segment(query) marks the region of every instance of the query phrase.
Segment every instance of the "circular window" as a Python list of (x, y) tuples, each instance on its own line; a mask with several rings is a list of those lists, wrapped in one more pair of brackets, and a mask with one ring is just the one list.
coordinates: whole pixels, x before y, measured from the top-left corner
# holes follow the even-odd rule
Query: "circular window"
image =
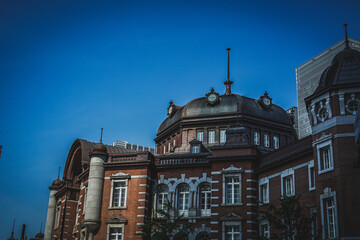
[(328, 113), (327, 109), (323, 107), (323, 108), (320, 109), (318, 113), (318, 119), (322, 122), (323, 122), (327, 119), (329, 114)]
[(350, 113), (354, 115), (356, 114), (356, 113), (359, 108), (359, 100), (355, 99), (357, 100), (352, 100), (346, 104), (346, 110)]

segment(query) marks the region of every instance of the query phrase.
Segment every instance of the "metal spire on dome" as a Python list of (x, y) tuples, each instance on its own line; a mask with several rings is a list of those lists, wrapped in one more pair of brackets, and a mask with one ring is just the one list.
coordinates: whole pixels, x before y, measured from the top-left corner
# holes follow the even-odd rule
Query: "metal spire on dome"
[(14, 218), (13, 226), (12, 230), (11, 237), (10, 239), (14, 239), (14, 230), (15, 224), (15, 220)]
[(103, 129), (102, 127), (101, 130), (101, 134), (100, 139), (100, 143), (102, 143)]
[(231, 86), (233, 83), (234, 82), (230, 81), (230, 52), (231, 48), (227, 48), (226, 50), (228, 51), (228, 64), (227, 79), (224, 83), (226, 86), (226, 90), (225, 95), (231, 95)]
[(59, 180), (60, 172), (61, 167), (59, 165), (58, 178)]
[(349, 48), (349, 43), (347, 29), (348, 24), (344, 24), (345, 32), (345, 38), (346, 48)]

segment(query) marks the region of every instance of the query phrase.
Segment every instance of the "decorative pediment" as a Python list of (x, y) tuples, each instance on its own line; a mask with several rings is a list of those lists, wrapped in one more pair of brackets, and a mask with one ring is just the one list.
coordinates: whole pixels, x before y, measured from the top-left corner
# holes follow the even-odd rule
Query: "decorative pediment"
[(317, 139), (314, 141), (313, 142), (313, 146), (315, 146), (315, 145), (326, 141), (330, 139), (332, 139), (332, 137), (333, 137), (331, 133), (329, 134), (322, 133), (321, 137)]
[(222, 170), (221, 172), (224, 173), (239, 173), (243, 172), (243, 169), (242, 168), (238, 168), (232, 165), (229, 165), (231, 166), (227, 168)]
[(112, 174), (110, 178), (113, 179), (130, 179), (130, 175), (129, 175), (125, 173), (124, 173), (120, 170), (118, 173)]
[(121, 217), (117, 215), (112, 216), (114, 217), (109, 218), (106, 222), (106, 223), (111, 224), (117, 224), (122, 223), (126, 224), (127, 222), (127, 220), (122, 218), (123, 217)]
[(240, 221), (244, 220), (244, 217), (242, 217), (232, 212), (229, 213), (219, 219), (222, 221)]

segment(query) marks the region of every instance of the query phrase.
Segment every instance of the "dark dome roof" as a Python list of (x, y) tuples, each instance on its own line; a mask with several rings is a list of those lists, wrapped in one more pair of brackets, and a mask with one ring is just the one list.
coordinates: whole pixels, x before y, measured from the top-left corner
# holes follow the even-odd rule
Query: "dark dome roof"
[(44, 234), (40, 232), (41, 233), (37, 233), (35, 237), (36, 239), (40, 239), (44, 238)]
[(356, 50), (346, 47), (343, 51), (339, 52), (333, 59), (332, 63), (329, 67), (325, 69), (320, 78), (319, 84), (314, 94), (318, 93), (330, 87), (334, 86), (338, 86), (343, 87), (347, 85), (356, 83), (360, 83), (360, 52)]
[(221, 102), (214, 106), (209, 106), (207, 102), (205, 97), (195, 99), (186, 104), (186, 105), (175, 113), (174, 116), (165, 119), (160, 126), (158, 130), (158, 134), (181, 119), (210, 116), (208, 115), (215, 116), (232, 115), (241, 114), (253, 116), (263, 118), (272, 121), (274, 121), (292, 125), (291, 120), (288, 115), (286, 111), (282, 108), (274, 104), (268, 109), (261, 107), (257, 100), (236, 94), (232, 94), (230, 95), (224, 95), (220, 96)]
[(58, 187), (62, 185), (62, 181), (58, 178), (56, 179), (52, 182), (52, 187)]
[(100, 152), (107, 153), (107, 149), (105, 145), (104, 144), (100, 142), (101, 143), (97, 143), (94, 147), (93, 152)]

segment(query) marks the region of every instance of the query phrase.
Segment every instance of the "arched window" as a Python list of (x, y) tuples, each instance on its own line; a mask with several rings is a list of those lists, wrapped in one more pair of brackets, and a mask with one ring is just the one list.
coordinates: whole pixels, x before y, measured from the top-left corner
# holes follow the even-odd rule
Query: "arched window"
[(197, 235), (195, 239), (196, 240), (209, 240), (210, 238), (209, 233), (205, 232), (201, 232), (198, 234)]
[(211, 214), (211, 188), (209, 183), (205, 183), (201, 185), (199, 189), (199, 205), (201, 212), (201, 216), (210, 216)]
[(158, 194), (157, 209), (160, 210), (167, 210), (166, 205), (167, 207), (168, 199), (168, 194), (169, 190), (167, 185), (163, 184), (162, 184), (158, 186), (157, 191), (158, 189)]
[(187, 217), (188, 213), (188, 210), (190, 206), (190, 189), (188, 184), (182, 184), (178, 186), (178, 200), (177, 207), (179, 211), (179, 215), (184, 215), (184, 217)]

